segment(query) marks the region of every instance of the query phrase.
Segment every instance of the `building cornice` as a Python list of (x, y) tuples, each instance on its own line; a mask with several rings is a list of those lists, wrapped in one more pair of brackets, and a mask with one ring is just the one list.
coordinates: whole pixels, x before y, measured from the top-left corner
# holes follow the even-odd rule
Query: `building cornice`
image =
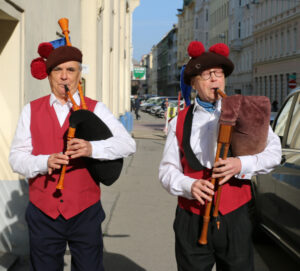
[[(279, 20), (269, 24), (265, 26), (260, 27), (260, 28), (256, 30), (254, 29), (265, 22), (260, 23), (256, 25), (254, 25), (253, 35), (258, 35), (274, 29), (283, 26), (287, 26), (285, 25), (296, 19), (299, 19), (299, 14), (295, 13), (294, 15), (287, 17), (283, 19), (279, 19)], [(279, 15), (275, 17), (278, 18), (276, 17), (281, 16)], [(268, 20), (272, 20), (272, 17), (271, 19)]]
[(254, 62), (253, 65), (254, 68), (259, 66), (264, 65), (278, 63), (291, 60), (296, 60), (294, 59), (300, 58), (300, 53), (296, 53), (288, 56), (285, 56), (274, 59), (266, 60), (267, 61)]

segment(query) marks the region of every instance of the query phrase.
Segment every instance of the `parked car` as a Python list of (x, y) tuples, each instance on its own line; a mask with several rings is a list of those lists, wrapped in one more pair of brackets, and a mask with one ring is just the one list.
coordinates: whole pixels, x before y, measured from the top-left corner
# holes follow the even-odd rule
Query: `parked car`
[[(164, 99), (164, 100), (158, 103), (158, 105), (151, 107), (150, 112), (151, 114), (156, 115), (157, 115), (157, 114), (161, 109), (165, 109), (166, 107), (166, 99)], [(171, 97), (172, 98), (167, 97), (165, 98), (168, 98), (168, 103), (175, 103), (177, 102), (177, 98)]]
[(140, 109), (142, 111), (147, 112), (151, 106), (156, 105), (160, 102), (164, 100), (164, 97), (154, 97), (150, 98), (143, 103), (141, 104)]
[[(174, 108), (175, 112), (176, 116), (177, 115), (177, 111), (178, 103), (177, 101), (173, 101), (169, 102), (169, 103), (168, 107), (173, 108)], [(156, 114), (157, 116), (161, 118), (165, 118), (165, 116), (167, 108), (163, 108), (165, 109), (160, 109)], [(180, 102), (180, 110), (183, 110), (184, 108), (184, 102), (182, 99)]]
[(282, 146), (282, 159), (281, 164), (274, 169), (270, 174), (255, 176), (252, 183), (253, 187), (254, 201), (256, 213), (256, 217), (258, 224), (261, 228), (292, 253), (300, 263), (300, 87), (299, 87), (289, 94), (276, 116), (273, 122), (272, 127), (274, 131), (280, 138)]

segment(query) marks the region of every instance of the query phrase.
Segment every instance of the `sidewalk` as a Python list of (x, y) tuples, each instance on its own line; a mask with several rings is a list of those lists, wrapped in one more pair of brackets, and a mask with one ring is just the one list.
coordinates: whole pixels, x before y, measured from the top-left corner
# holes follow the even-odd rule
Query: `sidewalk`
[(137, 145), (137, 152), (131, 157), (127, 158), (120, 178), (115, 184), (110, 187), (102, 187), (103, 195), (102, 200), (107, 216), (106, 220), (103, 225), (105, 254), (104, 252), (104, 263), (107, 271), (140, 271), (144, 270), (151, 271), (161, 271), (176, 270), (174, 247), (173, 221), (175, 213), (176, 203), (176, 198), (171, 196), (163, 189), (158, 180), (158, 168), (162, 155), (165, 140), (165, 136), (163, 130), (165, 124), (163, 119), (159, 119), (147, 114), (141, 113), (141, 120), (134, 120), (134, 128), (132, 134), (136, 141)]
[(143, 112), (140, 112), (141, 119), (137, 120), (136, 121), (134, 116), (134, 123), (133, 128), (132, 135), (134, 138), (143, 139), (162, 139), (166, 138), (166, 136), (164, 132), (165, 124), (165, 120), (151, 115)]

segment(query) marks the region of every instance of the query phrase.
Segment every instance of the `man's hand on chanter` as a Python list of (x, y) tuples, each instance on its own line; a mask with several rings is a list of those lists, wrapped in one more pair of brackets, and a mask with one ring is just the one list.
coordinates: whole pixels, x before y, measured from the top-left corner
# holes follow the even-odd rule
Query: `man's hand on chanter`
[(90, 142), (83, 139), (74, 138), (67, 142), (67, 150), (65, 153), (66, 155), (70, 156), (70, 158), (89, 157), (91, 156), (92, 152), (92, 146)]
[(60, 169), (61, 167), (61, 165), (67, 165), (69, 162), (69, 157), (67, 155), (60, 153), (55, 153), (50, 155), (47, 162), (48, 170), (48, 174), (51, 175), (55, 169)]
[(230, 157), (224, 160), (221, 158), (216, 162), (215, 162), (213, 170), (212, 178), (224, 178), (218, 183), (221, 185), (228, 181), (229, 179), (235, 175), (240, 173), (242, 165), (241, 164), (240, 158)]
[(214, 186), (210, 181), (202, 179), (198, 179), (200, 180), (197, 180), (192, 184), (191, 191), (192, 196), (199, 201), (201, 205), (205, 204), (205, 200), (211, 201), (214, 194)]

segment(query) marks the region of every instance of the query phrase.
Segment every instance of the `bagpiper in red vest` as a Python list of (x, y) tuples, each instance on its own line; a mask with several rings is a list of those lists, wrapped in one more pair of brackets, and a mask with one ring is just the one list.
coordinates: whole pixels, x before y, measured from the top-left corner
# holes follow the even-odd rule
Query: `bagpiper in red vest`
[[(192, 158), (191, 152), (192, 152), (191, 148), (185, 148), (184, 144), (190, 140), (190, 133), (186, 132), (189, 129), (191, 129), (193, 114), (193, 106), (190, 106), (179, 112), (177, 119), (176, 135), (180, 149), (181, 161), (182, 166), (184, 175), (188, 176), (195, 179), (209, 179), (211, 176), (211, 170), (204, 167), (200, 170), (193, 170), (189, 164), (193, 163)], [(222, 194), (221, 194), (219, 210), (222, 215), (229, 213), (240, 207), (246, 203), (251, 200), (251, 188), (249, 180), (241, 180), (234, 178), (232, 178), (222, 186)], [(205, 205), (201, 205), (196, 199), (192, 200), (178, 196), (178, 203), (179, 207), (198, 215), (204, 215)], [(216, 192), (215, 194), (214, 201), (216, 198)], [(187, 125), (191, 127), (187, 127)]]
[[(60, 174), (60, 170), (54, 171), (52, 175), (40, 175), (29, 180), (29, 201), (51, 218), (55, 219), (61, 214), (66, 220), (76, 215), (100, 200), (100, 188), (91, 177), (81, 158), (70, 160), (66, 170), (64, 186), (64, 190), (57, 190), (56, 187)], [(61, 128), (53, 106), (50, 106), (50, 95), (31, 101), (31, 123), (30, 128), (32, 137), (33, 155), (50, 155), (48, 154), (63, 152), (66, 142), (65, 138), (69, 124), (70, 112)], [(84, 97), (89, 110), (93, 111), (96, 105), (97, 101)]]

